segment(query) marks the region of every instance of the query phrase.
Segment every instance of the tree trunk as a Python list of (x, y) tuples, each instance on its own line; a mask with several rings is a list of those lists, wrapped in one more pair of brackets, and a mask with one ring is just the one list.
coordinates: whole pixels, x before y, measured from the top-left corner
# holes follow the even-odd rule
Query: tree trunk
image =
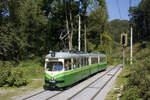
[(70, 17), (71, 29), (71, 33), (69, 35), (70, 39), (69, 37), (69, 42), (70, 46), (69, 44), (69, 50), (72, 50), (72, 43), (73, 31), (74, 28), (73, 27), (72, 14), (71, 10), (70, 12)]
[(68, 15), (67, 17), (68, 14), (67, 13), (66, 0), (64, 0), (64, 7), (66, 20), (66, 28), (69, 40), (69, 51), (70, 49), (70, 35), (69, 37), (70, 33), (69, 26)]

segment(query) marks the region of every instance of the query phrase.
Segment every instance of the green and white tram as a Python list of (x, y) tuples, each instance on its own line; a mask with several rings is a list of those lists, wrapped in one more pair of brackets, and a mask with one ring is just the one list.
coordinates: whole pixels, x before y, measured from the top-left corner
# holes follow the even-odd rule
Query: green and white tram
[(46, 56), (45, 63), (45, 86), (43, 86), (47, 88), (52, 87), (64, 87), (68, 86), (85, 78), (99, 71), (104, 70), (106, 69), (107, 63), (106, 55), (97, 53), (87, 53), (71, 51), (61, 51), (59, 52), (51, 52)]

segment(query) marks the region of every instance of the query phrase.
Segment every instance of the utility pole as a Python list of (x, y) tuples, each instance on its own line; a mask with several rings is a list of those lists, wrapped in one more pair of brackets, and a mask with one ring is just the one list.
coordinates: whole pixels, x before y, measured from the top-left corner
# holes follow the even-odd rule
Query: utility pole
[(124, 69), (125, 61), (125, 47), (123, 45), (122, 49), (123, 47), (123, 67)]
[(78, 51), (82, 50), (81, 49), (81, 43), (80, 39), (81, 35), (81, 19), (79, 14), (79, 24), (78, 37)]
[(133, 29), (131, 25), (131, 30), (130, 43), (130, 63), (132, 66), (132, 55), (133, 57), (132, 52), (132, 50), (133, 46), (132, 48), (133, 44)]
[(87, 38), (86, 33), (87, 35), (86, 30), (86, 22), (84, 25), (85, 32), (84, 33), (84, 42), (85, 46), (84, 44), (85, 48), (85, 54), (87, 51), (87, 40), (86, 36)]

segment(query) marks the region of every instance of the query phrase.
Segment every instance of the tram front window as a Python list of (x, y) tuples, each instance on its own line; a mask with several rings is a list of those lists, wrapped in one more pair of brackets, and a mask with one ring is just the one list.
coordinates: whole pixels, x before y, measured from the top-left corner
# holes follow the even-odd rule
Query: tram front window
[(63, 66), (61, 62), (48, 62), (46, 68), (48, 71), (61, 71), (63, 68)]

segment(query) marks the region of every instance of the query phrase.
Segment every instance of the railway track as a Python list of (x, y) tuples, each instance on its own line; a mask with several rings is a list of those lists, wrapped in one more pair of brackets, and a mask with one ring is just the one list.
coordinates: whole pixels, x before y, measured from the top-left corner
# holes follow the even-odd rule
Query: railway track
[[(91, 90), (91, 88), (96, 90), (95, 94), (91, 95), (93, 96), (89, 98), (91, 99), (85, 99), (88, 100), (95, 100), (95, 96), (96, 98), (97, 96), (101, 91), (113, 77), (118, 71), (119, 71), (120, 67), (115, 67), (111, 68), (107, 71), (106, 72), (102, 72), (103, 74), (96, 78), (91, 82), (89, 83), (78, 91), (73, 90), (77, 87), (79, 86), (77, 86), (73, 87), (67, 90), (61, 91), (44, 91), (44, 90), (34, 94), (23, 99), (21, 100), (56, 100), (60, 99), (67, 100), (78, 100), (81, 94), (82, 95), (85, 91), (85, 90), (90, 88)], [(97, 81), (103, 79), (104, 77), (104, 80), (106, 76), (111, 76), (106, 82), (105, 80), (105, 84), (104, 84), (100, 87), (97, 88), (97, 87), (93, 85), (98, 83), (97, 82)], [(70, 92), (73, 91), (75, 92)], [(80, 85), (79, 83), (78, 85)], [(83, 98), (82, 100), (84, 100)]]
[(41, 91), (32, 95), (22, 99), (23, 100), (46, 100), (51, 98), (57, 95), (58, 95), (64, 91), (50, 91), (44, 90), (42, 91)]
[(117, 70), (107, 82), (100, 88), (97, 92), (91, 99), (92, 100), (94, 100), (96, 97), (102, 90), (108, 83), (117, 73), (120, 69), (119, 67)]
[(32, 95), (22, 99), (22, 100), (26, 100), (33, 97), (42, 93), (47, 92), (44, 90), (42, 91), (41, 91)]
[(63, 90), (62, 92), (60, 92), (56, 94), (45, 99), (46, 100), (48, 100), (64, 92)]
[[(107, 84), (119, 70), (120, 68), (120, 67), (116, 70), (114, 74), (107, 74), (109, 73), (114, 69), (116, 68), (114, 66), (112, 69), (108, 71), (104, 74), (96, 79), (96, 80), (100, 80), (102, 78), (106, 75), (111, 75), (111, 79), (110, 77), (103, 86), (99, 88), (100, 87), (96, 87), (92, 86), (95, 82), (96, 84), (96, 81), (94, 81), (87, 86), (82, 89), (78, 92), (66, 100), (77, 100), (75, 99), (76, 97), (76, 96), (80, 95), (82, 91), (83, 93), (85, 89), (92, 88), (98, 90), (91, 98), (87, 98), (87, 100), (94, 100), (95, 98)], [(83, 100), (84, 100), (84, 99), (83, 98)]]

